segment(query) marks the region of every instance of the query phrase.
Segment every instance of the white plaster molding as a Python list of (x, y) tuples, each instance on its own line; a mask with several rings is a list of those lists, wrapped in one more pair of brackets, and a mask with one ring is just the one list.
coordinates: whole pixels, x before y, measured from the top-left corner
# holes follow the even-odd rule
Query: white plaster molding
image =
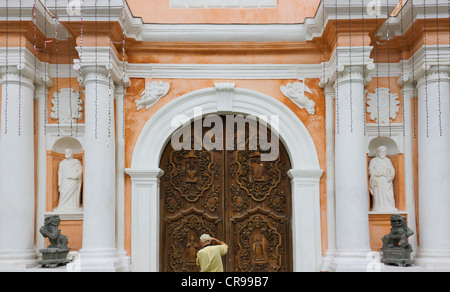
[(240, 79), (244, 80), (265, 79), (279, 80), (286, 79), (315, 78), (321, 77), (323, 65), (319, 64), (153, 64), (128, 64), (126, 72), (132, 78), (144, 78), (167, 79)]
[[(320, 3), (314, 17), (306, 18), (303, 24), (274, 25), (270, 24), (242, 25), (197, 25), (185, 24), (181, 25), (165, 24), (151, 24), (143, 23), (142, 19), (134, 16), (128, 5), (125, 6), (125, 14), (123, 18), (123, 0), (98, 0), (94, 2), (83, 1), (83, 21), (107, 21), (116, 22), (125, 27), (127, 37), (142, 41), (201, 41), (205, 42), (218, 41), (227, 41), (239, 39), (243, 41), (308, 41), (323, 34), (323, 30), (329, 20), (340, 19), (387, 19), (398, 3), (398, 0), (373, 0), (351, 1), (343, 1), (327, 0)], [(81, 0), (72, 0), (68, 3), (55, 7), (55, 0), (47, 0), (47, 9), (40, 0), (36, 2), (37, 27), (49, 38), (53, 38), (55, 24), (53, 20), (53, 15), (58, 15), (58, 36), (61, 40), (67, 38), (68, 32), (59, 22), (79, 22), (81, 18)], [(391, 18), (390, 23), (390, 30), (396, 34), (401, 34), (401, 22), (403, 22), (403, 32), (407, 32), (413, 20), (426, 18), (425, 14), (436, 15), (436, 6), (438, 6), (438, 18), (448, 18), (448, 0), (426, 0), (427, 4), (424, 9), (423, 1), (406, 1), (402, 12)], [(34, 0), (22, 0), (22, 11), (21, 16), (18, 1), (9, 2), (8, 19), (12, 20), (33, 21), (33, 10)], [(203, 0), (207, 4), (203, 7), (213, 5), (217, 8), (226, 5), (242, 6), (239, 0), (225, 0), (220, 4), (221, 0)], [(257, 6), (273, 7), (275, 0), (258, 0)], [(0, 13), (0, 20), (6, 20), (5, 8)], [(380, 35), (385, 35), (386, 23), (380, 30)], [(244, 3), (243, 3), (242, 7), (251, 7)], [(247, 1), (257, 2), (255, 0), (242, 0)], [(121, 23), (124, 17), (125, 24)], [(191, 0), (196, 2), (202, 0)]]
[[(375, 139), (381, 137), (386, 137), (394, 141), (396, 145), (396, 149), (393, 150), (399, 153), (404, 153), (405, 147), (405, 140), (403, 134), (405, 130), (402, 123), (395, 123), (380, 125), (376, 123), (366, 123), (366, 146), (367, 154), (374, 155), (376, 149), (370, 149), (369, 148), (370, 143)], [(398, 154), (396, 153), (390, 153), (388, 155)], [(370, 154), (370, 150), (374, 151)]]
[(215, 83), (216, 94), (217, 98), (217, 112), (232, 112), (233, 110), (233, 101), (234, 97), (235, 83), (224, 82), (222, 83)]
[(285, 86), (281, 86), (281, 90), (282, 94), (292, 100), (294, 103), (302, 109), (306, 109), (309, 114), (312, 115), (315, 113), (315, 102), (311, 100), (306, 97), (305, 92), (313, 93), (311, 89), (305, 84), (305, 80), (302, 80), (302, 82), (298, 82), (290, 83)]
[(82, 221), (83, 219), (83, 213), (82, 211), (78, 212), (66, 212), (68, 213), (62, 212), (57, 212), (53, 211), (55, 212), (45, 212), (44, 214), (44, 218), (55, 215), (59, 215), (60, 219), (63, 221)]
[(106, 75), (111, 74), (111, 80), (115, 82), (123, 82), (125, 75), (123, 71), (123, 62), (119, 60), (116, 54), (112, 52), (111, 48), (107, 47), (76, 47), (76, 48), (82, 61), (80, 64), (80, 59), (75, 59), (73, 67), (77, 72), (80, 68), (83, 75), (95, 73)]
[(49, 64), (41, 62), (39, 59), (35, 58), (35, 55), (26, 48), (8, 47), (0, 47), (0, 74), (4, 75), (8, 70), (8, 74), (22, 74), (22, 77), (26, 77), (30, 83), (36, 82), (36, 84), (45, 84), (50, 88), (53, 84), (50, 74), (51, 72)]
[(155, 81), (153, 82), (147, 82), (144, 90), (140, 95), (142, 98), (139, 100), (135, 100), (136, 105), (138, 111), (143, 108), (149, 109), (168, 93), (170, 89), (170, 83), (165, 83), (161, 81)]
[(390, 123), (390, 120), (395, 120), (399, 111), (399, 105), (400, 103), (398, 94), (390, 93), (390, 88), (377, 88), (374, 93), (368, 93), (366, 89), (367, 97), (367, 102), (368, 106), (367, 111), (370, 115), (370, 119), (377, 122), (381, 124), (386, 124)]
[(324, 77), (328, 80), (322, 80), (321, 84), (324, 85), (324, 81), (333, 82), (339, 77), (343, 76), (346, 78), (339, 78), (339, 81), (343, 81), (353, 74), (358, 74), (354, 77), (362, 78), (363, 82), (368, 82), (370, 79), (370, 72), (376, 68), (374, 61), (370, 58), (370, 54), (373, 48), (372, 46), (355, 46), (353, 47), (337, 47), (334, 51), (326, 67), (327, 67), (328, 76)]
[(82, 106), (83, 102), (80, 98), (79, 92), (71, 88), (64, 88), (59, 91), (54, 93), (54, 97), (51, 102), (53, 105), (50, 116), (52, 119), (59, 120), (59, 123), (66, 124), (76, 123), (77, 120), (81, 120), (83, 117), (83, 108)]
[(85, 147), (84, 143), (85, 139), (85, 124), (77, 124), (61, 124), (60, 125), (54, 124), (46, 124), (46, 133), (45, 137), (46, 141), (46, 150), (51, 150), (56, 141), (63, 137), (71, 137), (79, 141), (83, 149)]

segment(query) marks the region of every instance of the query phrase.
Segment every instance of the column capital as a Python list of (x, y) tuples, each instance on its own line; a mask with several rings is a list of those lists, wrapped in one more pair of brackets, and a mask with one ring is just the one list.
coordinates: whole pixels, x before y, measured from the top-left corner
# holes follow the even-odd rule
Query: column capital
[[(52, 80), (49, 74), (50, 70), (48, 67), (48, 63), (44, 63), (35, 57), (35, 55), (26, 48), (10, 47), (0, 48), (0, 75), (2, 75), (4, 79), (9, 79), (3, 76), (7, 74), (19, 75), (23, 78), (26, 78), (28, 83), (36, 83), (35, 85), (45, 84), (50, 88), (53, 84)], [(14, 78), (10, 79), (14, 80)]]
[(428, 64), (423, 64), (422, 69), (423, 67), (423, 69), (417, 77), (417, 86), (421, 86), (425, 83), (431, 83), (435, 82), (444, 81), (444, 80), (448, 81), (450, 80), (449, 76), (450, 72), (450, 66), (446, 65)]
[(80, 59), (75, 59), (73, 68), (78, 71), (82, 74), (81, 78), (85, 78), (87, 74), (92, 74), (92, 72), (96, 72), (96, 74), (102, 74), (107, 76), (111, 73), (111, 78), (113, 82), (118, 83), (123, 83), (127, 84), (129, 80), (126, 76), (123, 71), (123, 62), (119, 60), (113, 49), (109, 47), (76, 47), (79, 54)]
[(125, 169), (125, 172), (131, 177), (132, 181), (138, 184), (142, 184), (153, 183), (157, 181), (163, 176), (164, 172), (164, 171), (158, 168), (156, 169)]
[(372, 46), (354, 46), (350, 47), (337, 47), (329, 62), (330, 66), (329, 72), (331, 72), (330, 81), (347, 82), (347, 81), (362, 82), (365, 84), (370, 81), (368, 74), (375, 69), (375, 65), (373, 61), (370, 57), (370, 54), (373, 48)]
[(401, 90), (401, 95), (405, 98), (414, 98), (416, 95), (416, 91), (414, 82), (413, 75), (409, 73), (401, 73), (398, 77), (397, 81), (397, 85), (403, 88)]
[(448, 65), (450, 61), (450, 48), (447, 46), (428, 45), (426, 46), (422, 46), (415, 54), (414, 61), (414, 65), (413, 63), (415, 74), (415, 78), (418, 84), (423, 83), (426, 77), (427, 82), (436, 81), (441, 78), (448, 78), (450, 73), (450, 66)]

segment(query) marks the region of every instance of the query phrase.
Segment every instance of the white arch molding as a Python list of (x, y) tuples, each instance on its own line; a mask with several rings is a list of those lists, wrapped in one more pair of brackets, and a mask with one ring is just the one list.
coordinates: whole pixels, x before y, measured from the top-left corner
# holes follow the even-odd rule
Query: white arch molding
[(279, 135), (289, 155), (293, 169), (288, 172), (292, 182), (292, 213), (293, 253), (294, 271), (320, 271), (322, 258), (320, 216), (320, 192), (319, 185), (323, 170), (320, 169), (318, 155), (313, 141), (308, 131), (299, 118), (283, 103), (267, 95), (251, 90), (238, 88), (232, 83), (218, 83), (215, 87), (203, 89), (186, 94), (174, 100), (163, 107), (151, 117), (142, 130), (134, 149), (131, 166), (126, 172), (132, 179), (132, 229), (131, 233), (132, 247), (132, 271), (159, 271), (159, 257), (160, 195), (159, 184), (163, 171), (159, 168), (160, 158), (165, 147), (175, 130), (171, 125), (172, 119), (178, 115), (186, 115), (195, 119), (194, 107), (202, 107), (203, 115), (237, 113), (256, 116), (264, 115), (269, 116), (275, 115), (279, 116)]

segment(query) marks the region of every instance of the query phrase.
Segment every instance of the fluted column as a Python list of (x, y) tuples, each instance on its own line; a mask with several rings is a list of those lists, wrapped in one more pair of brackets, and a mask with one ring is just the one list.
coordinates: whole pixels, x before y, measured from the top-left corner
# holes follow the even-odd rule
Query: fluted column
[(2, 67), (2, 76), (1, 80), (2, 90), (0, 148), (0, 270), (11, 269), (22, 269), (38, 264), (35, 260), (36, 254), (34, 248), (35, 183), (34, 152), (34, 113), (33, 109), (34, 87), (32, 80), (22, 74), (22, 70), (11, 68)]
[(449, 87), (450, 83), (449, 72), (449, 66), (434, 65), (426, 69), (423, 76), (417, 82), (418, 98), (418, 148), (419, 170), (419, 240), (420, 248), (417, 260), (417, 264), (430, 268), (450, 268), (450, 197), (449, 193), (450, 187), (450, 108)]

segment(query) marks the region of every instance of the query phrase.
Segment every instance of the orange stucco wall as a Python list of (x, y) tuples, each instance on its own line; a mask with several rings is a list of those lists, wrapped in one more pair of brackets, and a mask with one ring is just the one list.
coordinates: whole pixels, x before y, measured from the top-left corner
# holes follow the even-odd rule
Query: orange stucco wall
[(169, 0), (127, 0), (128, 4), (134, 16), (142, 18), (144, 23), (209, 23), (220, 24), (241, 23), (252, 24), (263, 23), (303, 23), (306, 17), (314, 17), (320, 1), (318, 0), (301, 1), (297, 0), (279, 0), (277, 8), (247, 9), (230, 8), (230, 9), (223, 8), (215, 9), (174, 9), (169, 7)]

